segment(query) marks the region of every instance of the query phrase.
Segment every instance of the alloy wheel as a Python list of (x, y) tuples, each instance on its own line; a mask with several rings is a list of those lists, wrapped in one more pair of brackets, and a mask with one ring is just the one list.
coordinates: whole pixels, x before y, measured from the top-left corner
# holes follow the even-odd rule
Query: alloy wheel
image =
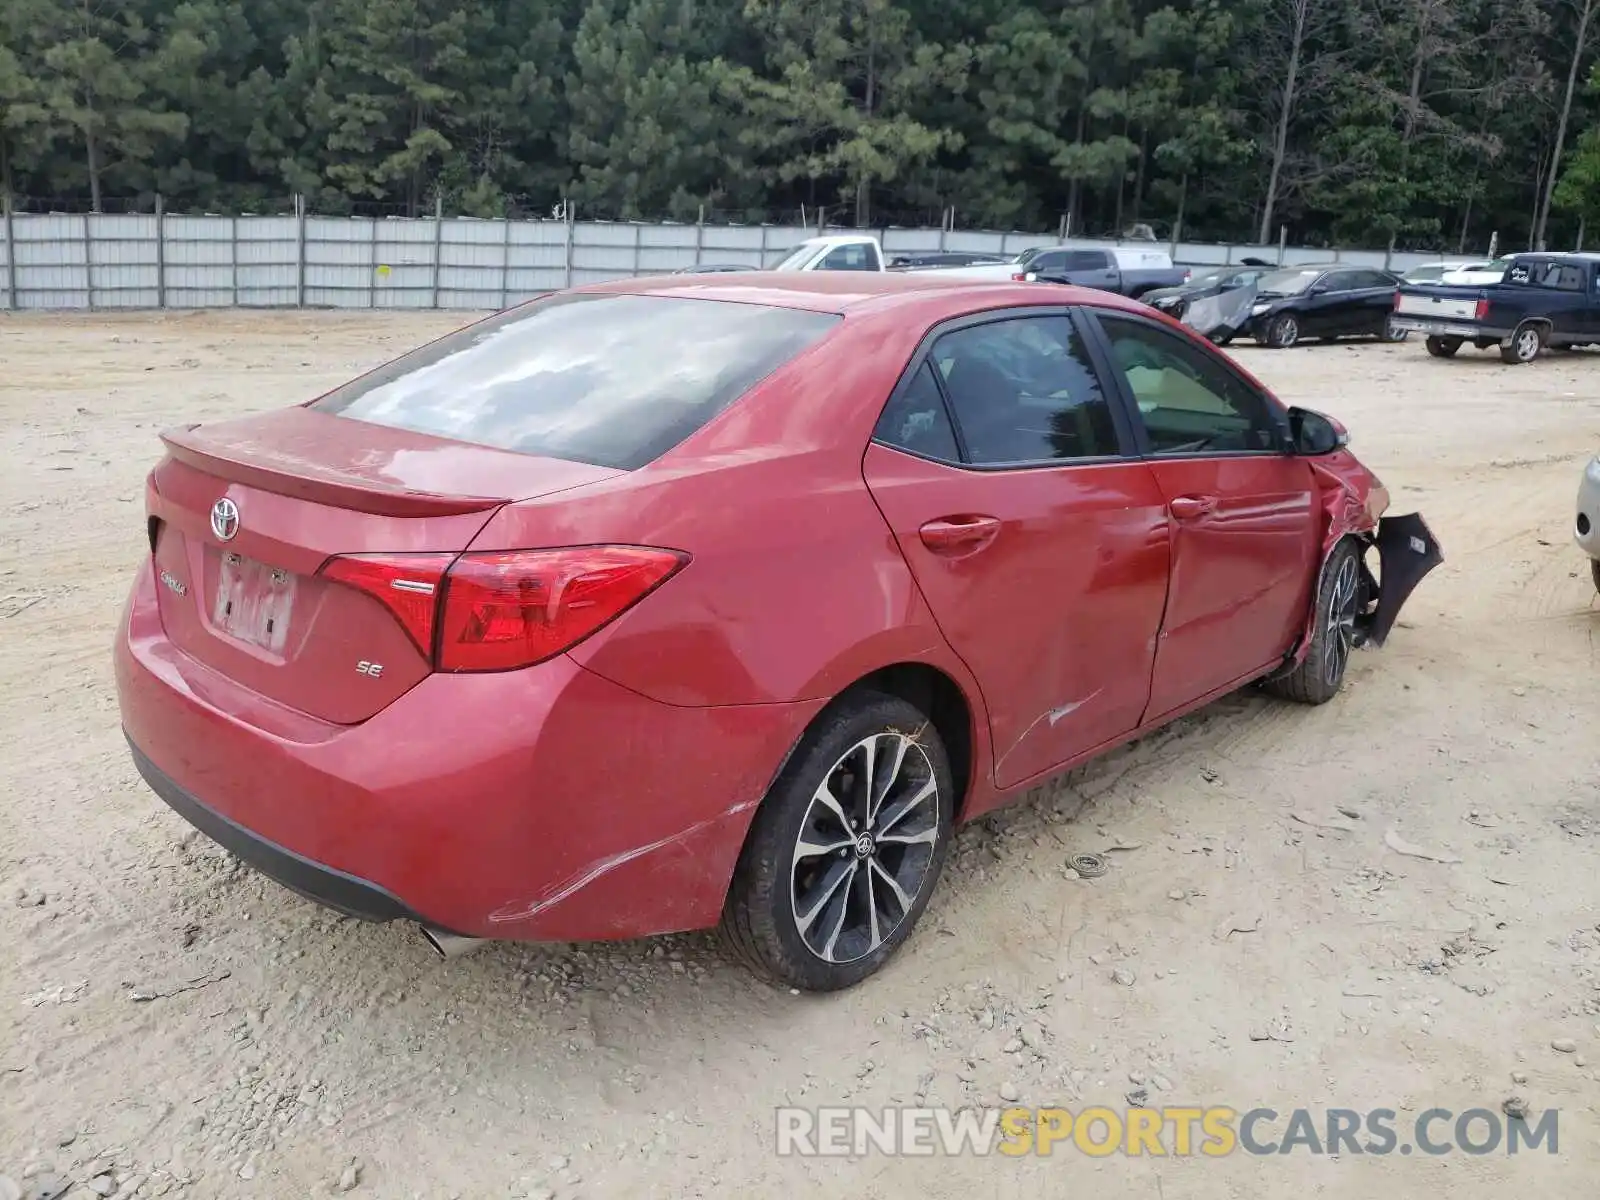
[(839, 758), (813, 793), (794, 845), (790, 867), (791, 913), (801, 940), (814, 956), (833, 964), (854, 962), (876, 951), (904, 921), (928, 883), (941, 831), (939, 780), (925, 751), (914, 737), (893, 729), (863, 737)]
[(1355, 627), (1358, 605), (1358, 592), (1357, 559), (1353, 556), (1347, 556), (1340, 566), (1330, 598), (1326, 629), (1325, 682), (1332, 687), (1338, 684), (1347, 666), (1355, 641)]
[(1524, 361), (1532, 361), (1537, 355), (1540, 344), (1540, 336), (1537, 330), (1529, 328), (1518, 333), (1516, 337), (1516, 351), (1519, 358)]

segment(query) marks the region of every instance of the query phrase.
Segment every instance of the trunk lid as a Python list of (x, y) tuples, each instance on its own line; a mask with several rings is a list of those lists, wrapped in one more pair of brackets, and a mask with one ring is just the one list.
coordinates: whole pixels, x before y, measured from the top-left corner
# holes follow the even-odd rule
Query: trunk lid
[(419, 564), (439, 568), (467, 546), (493, 513), (506, 503), (592, 484), (623, 474), (613, 469), (489, 448), (297, 408), (162, 434), (169, 454), (152, 474), (147, 499), (161, 613), (166, 635), (184, 652), (274, 702), (338, 724), (367, 720), (431, 671), (431, 647), (418, 646), (390, 610), (373, 595), (317, 575), (330, 557), (356, 554), (419, 554)]

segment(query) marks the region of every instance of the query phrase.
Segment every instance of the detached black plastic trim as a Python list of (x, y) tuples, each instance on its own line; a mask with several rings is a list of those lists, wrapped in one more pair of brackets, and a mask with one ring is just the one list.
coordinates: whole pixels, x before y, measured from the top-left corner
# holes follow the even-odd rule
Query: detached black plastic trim
[(192, 825), (265, 876), (304, 897), (355, 918), (377, 922), (411, 920), (433, 925), (409, 909), (403, 902), (375, 884), (318, 863), (263, 838), (204, 805), (156, 766), (129, 737), (128, 742), (134, 763), (146, 783), (170, 807)]

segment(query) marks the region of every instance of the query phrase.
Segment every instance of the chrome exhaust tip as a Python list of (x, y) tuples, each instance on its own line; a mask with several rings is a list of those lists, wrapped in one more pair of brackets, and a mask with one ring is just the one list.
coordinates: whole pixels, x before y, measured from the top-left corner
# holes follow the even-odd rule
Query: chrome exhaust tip
[(443, 959), (451, 959), (459, 957), (482, 946), (486, 940), (458, 935), (424, 925), (420, 929), (424, 937)]

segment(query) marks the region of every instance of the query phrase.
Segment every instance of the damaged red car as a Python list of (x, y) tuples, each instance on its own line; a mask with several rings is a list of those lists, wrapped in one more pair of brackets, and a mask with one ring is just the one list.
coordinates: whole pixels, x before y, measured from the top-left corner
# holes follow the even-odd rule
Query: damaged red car
[(553, 295), (468, 326), (297, 408), (170, 431), (146, 489), (148, 556), (138, 572), (114, 648), (122, 721), (139, 772), (166, 804), (250, 865), (309, 897), (360, 918), (415, 920), (446, 953), (483, 939), (604, 940), (720, 926), (737, 955), (770, 978), (811, 991), (845, 987), (875, 972), (910, 935), (938, 879), (954, 829), (1059, 772), (1247, 684), (1317, 704), (1338, 692), (1354, 648), (1381, 641), (1439, 550), (1420, 516), (1385, 517), (1388, 496), (1329, 417), (1284, 406), (1222, 353), (1150, 309), (1101, 291), (890, 276), (748, 274), (632, 280)]

